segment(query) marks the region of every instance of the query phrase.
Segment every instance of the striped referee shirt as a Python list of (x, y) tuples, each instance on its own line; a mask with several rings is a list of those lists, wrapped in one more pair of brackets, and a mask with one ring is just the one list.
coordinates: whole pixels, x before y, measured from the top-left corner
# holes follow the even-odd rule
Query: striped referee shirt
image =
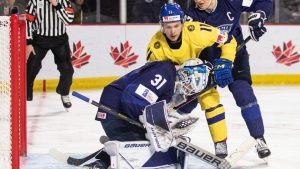
[(60, 36), (66, 33), (66, 25), (70, 24), (73, 21), (74, 17), (74, 13), (69, 0), (57, 0), (58, 4), (54, 7), (49, 1), (50, 0), (29, 0), (28, 4), (26, 8), (27, 31), (27, 37), (26, 35), (27, 43), (28, 44), (32, 44), (33, 37), (33, 33), (37, 34), (38, 35), (50, 37)]

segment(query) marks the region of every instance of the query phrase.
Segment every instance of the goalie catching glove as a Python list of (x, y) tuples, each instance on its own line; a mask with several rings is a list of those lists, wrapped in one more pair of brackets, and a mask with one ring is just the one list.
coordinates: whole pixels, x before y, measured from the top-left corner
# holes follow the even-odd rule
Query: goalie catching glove
[(148, 106), (147, 105), (143, 113), (139, 118), (142, 123), (143, 123), (146, 130), (146, 138), (150, 141), (151, 145), (150, 147), (155, 151), (160, 152), (165, 152), (171, 147), (176, 144), (175, 138), (181, 135), (188, 133), (195, 125), (199, 118), (193, 118), (188, 115), (180, 115), (175, 111), (167, 112), (167, 106), (165, 100), (164, 100)]
[(187, 114), (180, 114), (175, 110), (172, 109), (171, 112), (169, 109), (168, 116), (168, 120), (174, 137), (182, 136), (182, 135), (186, 134), (192, 130), (195, 126), (199, 118), (193, 117)]

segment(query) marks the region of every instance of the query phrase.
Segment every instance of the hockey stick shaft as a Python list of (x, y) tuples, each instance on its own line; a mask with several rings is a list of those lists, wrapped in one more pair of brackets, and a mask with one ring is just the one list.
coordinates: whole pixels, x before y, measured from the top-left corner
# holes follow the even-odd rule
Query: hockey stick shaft
[(74, 92), (73, 90), (72, 95), (80, 99), (93, 105), (97, 107), (103, 111), (108, 112), (111, 114), (112, 114), (130, 123), (140, 127), (143, 128), (144, 128), (143, 125), (123, 115), (104, 105), (92, 100), (89, 98), (75, 91)]
[[(65, 154), (54, 148), (51, 148), (48, 153), (51, 156), (57, 160), (65, 163), (70, 165), (79, 166), (84, 163), (95, 157), (104, 150), (102, 148), (91, 154), (87, 156), (80, 158), (75, 158), (71, 156), (69, 156)], [(107, 136), (101, 136), (100, 139), (100, 143), (104, 144), (105, 143), (109, 140)]]
[[(176, 110), (180, 108), (181, 108), (189, 103), (194, 100), (198, 98), (200, 95), (213, 88), (217, 86), (216, 85), (212, 76), (214, 75), (211, 75), (211, 82), (205, 89), (200, 92), (193, 95), (189, 97), (187, 101), (173, 108)], [(247, 42), (248, 43), (251, 39), (251, 36), (249, 36), (236, 48), (236, 52), (237, 52), (245, 46)]]
[(236, 49), (236, 53), (237, 52), (247, 44), (245, 43), (247, 43), (251, 40), (251, 36), (249, 36), (244, 40), (243, 41)]
[[(201, 148), (186, 141), (181, 138), (177, 137), (179, 138), (176, 138), (176, 145), (174, 145), (174, 147), (191, 155), (209, 164), (218, 168), (224, 169), (231, 168), (231, 166), (229, 162), (216, 156), (208, 151)], [(116, 116), (139, 127), (144, 128), (142, 124), (119, 113), (115, 111), (108, 107), (96, 102), (85, 96), (73, 90), (72, 95), (97, 107), (103, 111), (107, 112)], [(101, 109), (104, 108), (106, 109)]]

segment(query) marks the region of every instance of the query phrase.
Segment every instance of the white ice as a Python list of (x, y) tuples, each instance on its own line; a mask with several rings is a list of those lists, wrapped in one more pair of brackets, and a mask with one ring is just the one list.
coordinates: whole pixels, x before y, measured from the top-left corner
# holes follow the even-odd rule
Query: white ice
[[(92, 105), (71, 96), (73, 106), (67, 113), (61, 103), (59, 94), (54, 93), (34, 93), (33, 101), (28, 102), (28, 157), (21, 157), (21, 169), (70, 169), (79, 167), (69, 166), (55, 160), (51, 157), (47, 155), (49, 149), (54, 147), (63, 152), (77, 157), (81, 157), (97, 150), (103, 146), (98, 141), (100, 136), (104, 133), (99, 122), (95, 121), (94, 119), (97, 108)], [(241, 160), (233, 167), (237, 169), (299, 169), (298, 158), (300, 147), (299, 141), (300, 137), (300, 86), (293, 87), (254, 87), (262, 112), (265, 128), (265, 137), (272, 154), (267, 163), (258, 158), (254, 148)], [(228, 145), (229, 153), (233, 151), (235, 147), (249, 136), (248, 131), (239, 109), (236, 105), (230, 92), (226, 89), (220, 89), (222, 103), (225, 105), (228, 130)], [(213, 144), (210, 136), (204, 114), (198, 107), (192, 114), (200, 116), (200, 122), (190, 135), (193, 143), (214, 153)], [(190, 158), (189, 169), (213, 168), (195, 158)], [(83, 94), (97, 101), (98, 101), (102, 90), (92, 91), (78, 91)]]

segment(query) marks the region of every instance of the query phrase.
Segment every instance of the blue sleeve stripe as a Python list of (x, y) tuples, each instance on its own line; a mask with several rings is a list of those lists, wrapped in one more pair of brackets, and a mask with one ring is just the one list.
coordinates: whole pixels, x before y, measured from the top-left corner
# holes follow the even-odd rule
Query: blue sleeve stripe
[(225, 112), (223, 113), (218, 115), (212, 118), (207, 119), (208, 126), (209, 125), (210, 125), (218, 122), (225, 119)]

